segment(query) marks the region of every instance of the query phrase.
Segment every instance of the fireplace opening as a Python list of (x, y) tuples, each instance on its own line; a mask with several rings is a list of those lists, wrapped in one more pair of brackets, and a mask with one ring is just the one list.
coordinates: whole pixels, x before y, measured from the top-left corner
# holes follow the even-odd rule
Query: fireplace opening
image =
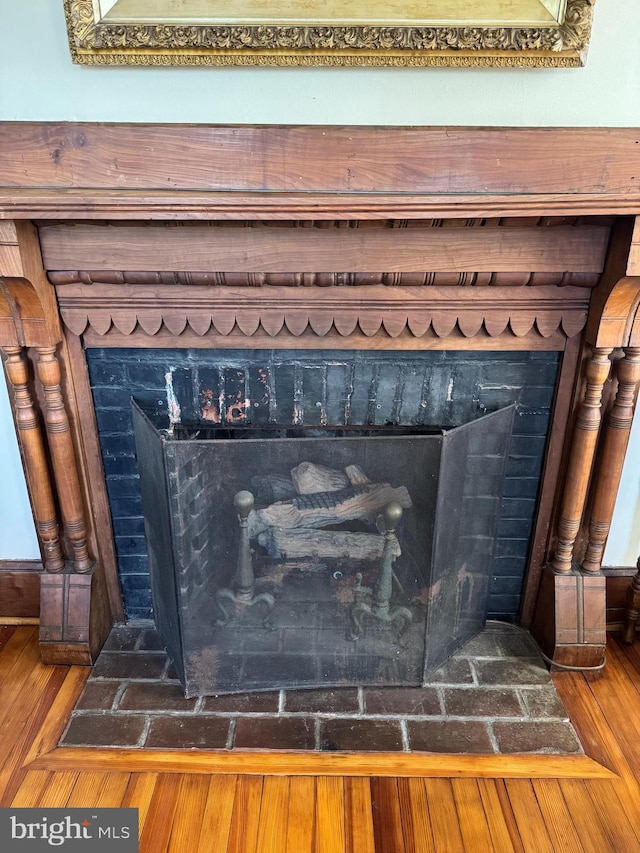
[(331, 685), (421, 685), (432, 671), (484, 627), (497, 521), (514, 410), (512, 406), (449, 430), (435, 431), (417, 427), (323, 428), (172, 428), (168, 418), (132, 405), (156, 622), (188, 696)]
[[(491, 563), (485, 617), (516, 622), (532, 538), (560, 359), (559, 352), (473, 351), (216, 350), (118, 347), (86, 350), (112, 518), (122, 591), (128, 620), (157, 618), (152, 600), (148, 557), (130, 402), (134, 396), (145, 410), (162, 414), (174, 435), (174, 445), (189, 443), (187, 427), (199, 430), (247, 428), (273, 429), (276, 423), (295, 430), (354, 429), (416, 430), (423, 433), (437, 427), (446, 430), (514, 404), (513, 433), (506, 463), (504, 486), (496, 522), (495, 546)], [(250, 478), (232, 491), (252, 490)], [(248, 616), (260, 621), (260, 609)], [(235, 511), (230, 525), (238, 529)], [(371, 582), (363, 577), (362, 586), (371, 587)]]

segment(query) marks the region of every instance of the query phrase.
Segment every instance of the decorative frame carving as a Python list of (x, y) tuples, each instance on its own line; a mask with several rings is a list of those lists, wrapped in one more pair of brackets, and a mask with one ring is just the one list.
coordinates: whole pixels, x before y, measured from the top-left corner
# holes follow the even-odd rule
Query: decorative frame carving
[(276, 287), (239, 289), (226, 286), (163, 285), (159, 286), (94, 284), (90, 286), (67, 284), (57, 288), (60, 310), (64, 325), (76, 336), (84, 335), (89, 328), (99, 336), (107, 336), (112, 329), (127, 337), (139, 330), (152, 338), (163, 328), (176, 337), (192, 334), (199, 338), (213, 332), (224, 337), (237, 333), (248, 339), (261, 332), (275, 341), (284, 331), (296, 340), (308, 332), (320, 339), (334, 333), (341, 339), (370, 338), (382, 332), (391, 339), (407, 333), (418, 339), (431, 331), (437, 339), (447, 338), (455, 333), (464, 338), (476, 337), (518, 339), (533, 331), (543, 340), (560, 330), (567, 339), (579, 334), (586, 324), (590, 293), (589, 288), (545, 286), (520, 287), (432, 287), (421, 288), (364, 286), (316, 289), (310, 301), (307, 288)]
[(407, 17), (379, 25), (356, 20), (314, 23), (268, 19), (251, 24), (248, 19), (225, 22), (186, 24), (158, 16), (158, 22), (125, 23), (100, 16), (98, 0), (63, 0), (71, 53), (74, 63), (92, 65), (211, 65), (352, 66), (573, 67), (584, 65), (591, 30), (594, 0), (566, 0), (565, 12), (548, 25), (514, 26), (498, 21), (489, 26), (465, 21), (463, 26), (425, 21), (421, 27)]

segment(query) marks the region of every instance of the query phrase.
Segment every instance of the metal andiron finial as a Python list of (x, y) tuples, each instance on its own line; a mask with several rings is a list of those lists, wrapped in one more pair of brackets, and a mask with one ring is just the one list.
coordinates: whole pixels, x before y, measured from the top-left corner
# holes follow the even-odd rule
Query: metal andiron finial
[(229, 601), (233, 606), (234, 611), (238, 606), (250, 607), (256, 604), (264, 605), (263, 622), (265, 626), (275, 605), (275, 598), (268, 593), (254, 594), (255, 588), (255, 582), (248, 528), (248, 520), (249, 514), (254, 504), (254, 496), (250, 491), (242, 490), (237, 493), (234, 498), (234, 505), (237, 511), (240, 529), (240, 537), (237, 564), (233, 587), (220, 589), (216, 594), (216, 601), (224, 616), (217, 620), (216, 624), (222, 627), (226, 625), (231, 617), (231, 609), (228, 605)]
[[(397, 639), (400, 639), (412, 621), (413, 615), (408, 608), (401, 606), (390, 606), (392, 590), (394, 552), (397, 541), (395, 530), (402, 517), (403, 509), (400, 503), (393, 501), (384, 508), (384, 543), (377, 582), (372, 590), (361, 585), (362, 576), (359, 572), (356, 576), (355, 601), (351, 609), (351, 624), (350, 637), (355, 640), (360, 636), (363, 628), (362, 621), (364, 616), (369, 616), (382, 622), (392, 624), (396, 622), (402, 623)], [(365, 599), (372, 599), (370, 603)]]

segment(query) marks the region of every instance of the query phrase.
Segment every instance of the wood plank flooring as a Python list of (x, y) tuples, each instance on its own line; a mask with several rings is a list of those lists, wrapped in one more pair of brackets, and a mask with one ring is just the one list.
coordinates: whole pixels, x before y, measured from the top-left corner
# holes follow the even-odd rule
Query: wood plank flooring
[(87, 674), (82, 668), (44, 667), (37, 657), (37, 628), (8, 626), (0, 629), (0, 806), (127, 806), (139, 808), (140, 850), (144, 853), (210, 853), (455, 853), (459, 851), (605, 852), (640, 851), (640, 642), (629, 651), (610, 638), (607, 669), (599, 680), (568, 672), (553, 677), (589, 756), (602, 767), (602, 778), (562, 778), (554, 773), (557, 765), (550, 762), (548, 779), (540, 771), (540, 756), (532, 756), (528, 774), (526, 757), (498, 756), (498, 764), (447, 757), (447, 777), (435, 766), (431, 774), (367, 775), (364, 761), (358, 774), (338, 775), (334, 766), (324, 774), (287, 775), (287, 766), (277, 754), (255, 755), (248, 773), (226, 773), (200, 760), (190, 772), (184, 758), (168, 753), (150, 772), (134, 754), (102, 750), (99, 765), (86, 765), (82, 750), (74, 767), (66, 757), (63, 767), (50, 760), (61, 729)]

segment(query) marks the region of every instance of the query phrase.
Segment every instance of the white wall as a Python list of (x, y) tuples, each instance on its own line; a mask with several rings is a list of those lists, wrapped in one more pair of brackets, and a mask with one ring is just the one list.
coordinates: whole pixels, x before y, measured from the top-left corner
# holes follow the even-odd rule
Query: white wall
[(640, 405), (636, 411), (629, 446), (617, 499), (615, 512), (603, 562), (604, 566), (633, 566), (640, 555)]
[[(0, 0), (0, 120), (53, 120), (155, 122), (479, 125), (530, 126), (640, 126), (640, 2), (636, 0), (598, 0), (589, 59), (586, 68), (566, 70), (434, 69), (338, 69), (218, 68), (196, 69), (93, 68), (72, 66), (67, 45), (62, 0)], [(0, 464), (4, 484), (13, 482), (14, 488), (0, 490), (7, 506), (0, 506), (0, 557), (37, 557), (10, 417), (4, 408), (0, 412)], [(632, 564), (640, 546), (640, 429), (637, 425), (605, 562), (612, 565)], [(1, 405), (6, 406), (3, 387)]]
[(582, 69), (353, 69), (205, 68), (201, 69), (97, 68), (73, 66), (68, 52), (62, 0), (0, 0), (0, 120), (56, 120), (162, 122), (483, 125), (525, 126), (640, 126), (640, 3), (636, 0), (597, 0), (595, 22), (588, 64)]
[(0, 452), (0, 479), (2, 486), (0, 490), (0, 559), (41, 559), (37, 541), (15, 434), (4, 375), (0, 367)]

